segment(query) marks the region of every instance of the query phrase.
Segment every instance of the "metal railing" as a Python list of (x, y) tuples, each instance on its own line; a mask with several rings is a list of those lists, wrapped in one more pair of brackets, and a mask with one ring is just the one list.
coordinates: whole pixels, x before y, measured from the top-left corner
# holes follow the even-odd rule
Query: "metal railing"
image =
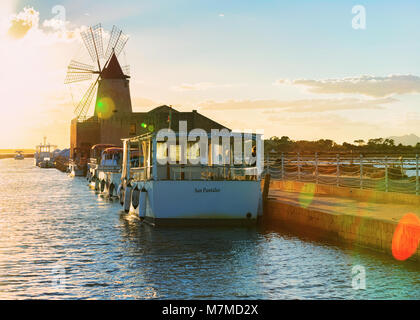
[(285, 180), (291, 180), (364, 189), (368, 189), (389, 192), (396, 192), (414, 194), (419, 195), (419, 159), (418, 155), (406, 157), (395, 156), (388, 156), (338, 155), (327, 155), (321, 156), (317, 154), (303, 156), (299, 154), (282, 154), (275, 157), (266, 156), (265, 162), (264, 173), (270, 173), (272, 179)]

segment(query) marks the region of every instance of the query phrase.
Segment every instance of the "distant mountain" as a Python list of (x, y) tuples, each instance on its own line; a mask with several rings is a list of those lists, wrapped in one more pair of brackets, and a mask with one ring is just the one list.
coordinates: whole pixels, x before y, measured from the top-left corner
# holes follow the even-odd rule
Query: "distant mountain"
[(393, 139), (395, 144), (395, 145), (399, 145), (400, 143), (403, 145), (411, 145), (413, 146), (420, 142), (420, 137), (419, 137), (414, 134), (408, 134), (410, 135), (396, 136), (392, 136), (387, 138), (389, 139)]

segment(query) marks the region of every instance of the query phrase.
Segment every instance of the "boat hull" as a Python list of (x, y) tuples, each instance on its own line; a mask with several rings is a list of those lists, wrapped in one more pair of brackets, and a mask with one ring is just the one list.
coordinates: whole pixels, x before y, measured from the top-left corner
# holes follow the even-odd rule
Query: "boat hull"
[[(146, 193), (145, 204), (137, 199), (131, 199), (129, 213), (137, 216), (144, 221), (154, 225), (184, 225), (199, 224), (208, 225), (255, 224), (260, 207), (261, 187), (259, 181), (147, 181), (134, 183), (130, 191), (136, 189)], [(133, 206), (133, 202), (138, 205)]]
[(117, 191), (119, 185), (121, 181), (121, 172), (114, 172), (100, 171), (98, 172), (99, 180), (99, 190), (101, 194), (107, 197), (116, 197), (118, 196)]
[(86, 166), (80, 166), (70, 162), (69, 167), (70, 176), (74, 177), (79, 176), (85, 176), (86, 174)]
[(48, 160), (46, 160), (39, 162), (38, 165), (40, 168), (53, 168), (55, 167), (53, 162)]

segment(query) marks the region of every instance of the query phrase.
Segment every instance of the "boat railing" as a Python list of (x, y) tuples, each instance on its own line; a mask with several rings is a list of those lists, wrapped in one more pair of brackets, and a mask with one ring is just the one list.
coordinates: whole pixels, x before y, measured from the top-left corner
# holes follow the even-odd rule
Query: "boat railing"
[[(156, 165), (156, 176), (157, 180), (206, 180), (204, 181), (213, 180), (258, 180), (259, 178), (257, 167), (239, 167), (228, 165), (215, 165), (211, 166), (205, 165), (195, 165), (173, 164), (167, 165)], [(151, 180), (153, 177), (153, 167), (137, 167), (130, 169), (130, 177), (135, 181), (140, 181)]]
[(150, 180), (151, 178), (151, 167), (136, 167), (134, 168), (130, 168), (130, 174), (131, 178), (135, 181), (141, 181)]
[(121, 166), (115, 165), (99, 165), (98, 168), (98, 170), (102, 171), (111, 172), (119, 172), (121, 170)]

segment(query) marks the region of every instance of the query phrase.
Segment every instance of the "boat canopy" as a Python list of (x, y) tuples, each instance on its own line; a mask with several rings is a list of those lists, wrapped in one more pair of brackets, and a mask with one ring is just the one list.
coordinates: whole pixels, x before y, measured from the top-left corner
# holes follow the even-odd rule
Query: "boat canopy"
[(96, 159), (101, 157), (102, 151), (108, 148), (117, 147), (116, 145), (112, 144), (96, 144), (91, 147), (90, 156), (92, 158), (96, 158)]
[[(227, 130), (221, 130), (213, 134), (203, 130), (191, 132), (192, 142), (189, 134), (185, 132), (176, 132), (169, 130), (163, 133), (149, 133), (130, 138), (122, 139), (124, 145), (122, 179), (132, 179), (136, 181), (153, 180), (260, 180), (263, 166), (263, 149), (262, 134), (249, 132), (234, 132)], [(140, 155), (133, 157), (134, 150)], [(174, 139), (169, 142), (169, 138)]]
[(121, 164), (123, 149), (118, 147), (110, 147), (102, 151), (101, 161), (101, 165), (104, 166), (118, 166)]
[(107, 154), (109, 155), (121, 153), (123, 152), (123, 148), (117, 147), (111, 147), (109, 148), (105, 148), (107, 149), (103, 150), (103, 154)]
[(96, 144), (92, 146), (91, 149), (92, 150), (100, 149), (104, 149), (113, 147), (117, 147), (116, 145), (112, 144)]

